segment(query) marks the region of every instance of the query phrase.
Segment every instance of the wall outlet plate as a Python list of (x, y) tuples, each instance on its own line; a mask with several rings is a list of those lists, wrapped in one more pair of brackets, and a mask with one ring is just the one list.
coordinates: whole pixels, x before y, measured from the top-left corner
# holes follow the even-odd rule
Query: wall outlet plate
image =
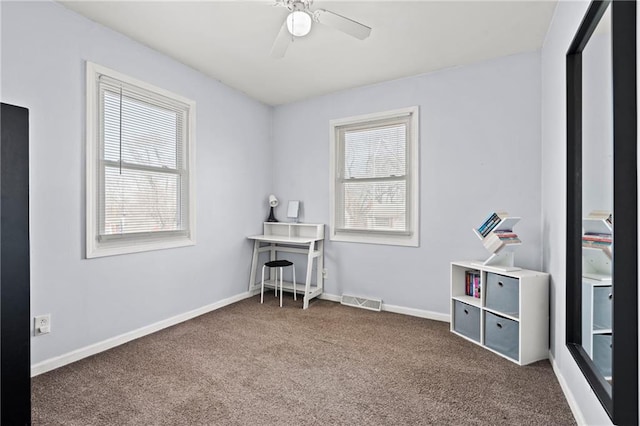
[(51, 314), (44, 314), (46, 315), (36, 316), (34, 320), (34, 335), (36, 336), (44, 334), (47, 334), (51, 332)]

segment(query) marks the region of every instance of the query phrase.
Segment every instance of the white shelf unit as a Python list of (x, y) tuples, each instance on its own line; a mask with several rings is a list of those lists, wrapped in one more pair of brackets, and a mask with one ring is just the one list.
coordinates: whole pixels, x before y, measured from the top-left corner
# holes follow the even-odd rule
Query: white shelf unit
[[(612, 270), (612, 245), (601, 247), (595, 247), (583, 246), (582, 251), (583, 258), (582, 269), (582, 346), (606, 380), (611, 380), (612, 372), (612, 315), (613, 293)], [(583, 219), (584, 234), (612, 235), (612, 226), (606, 219), (588, 217)]]
[[(549, 275), (546, 273), (522, 269), (511, 271), (505, 271), (500, 268), (479, 265), (477, 261), (457, 261), (451, 263), (451, 320), (450, 331), (495, 353), (519, 365), (524, 365), (548, 358), (549, 332)], [(475, 271), (480, 273), (480, 298), (465, 295), (465, 271)]]
[(582, 313), (583, 317), (582, 324), (582, 345), (584, 349), (591, 358), (606, 380), (610, 380), (612, 375), (612, 299), (613, 295), (611, 277), (598, 280), (583, 277), (582, 284)]
[[(479, 261), (473, 262), (481, 266), (491, 266), (500, 267), (504, 270), (518, 270), (519, 268), (514, 266), (514, 251), (522, 243), (508, 243), (510, 244), (505, 244), (494, 251), (491, 254), (485, 261)], [(513, 231), (513, 227), (520, 221), (521, 217), (515, 217), (503, 216), (500, 221), (487, 235), (483, 236), (479, 230), (473, 228), (473, 231), (480, 240), (485, 244), (486, 239), (497, 232), (502, 232)]]
[(266, 236), (272, 236), (292, 238), (307, 238), (324, 239), (324, 224), (295, 223), (275, 222), (264, 222), (263, 227), (263, 234)]

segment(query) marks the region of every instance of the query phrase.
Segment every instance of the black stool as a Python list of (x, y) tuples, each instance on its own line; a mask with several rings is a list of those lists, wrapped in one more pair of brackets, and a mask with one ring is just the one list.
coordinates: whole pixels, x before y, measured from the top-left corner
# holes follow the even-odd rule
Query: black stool
[(276, 268), (275, 273), (274, 280), (275, 294), (277, 297), (278, 291), (277, 285), (278, 273), (278, 268), (280, 271), (280, 307), (282, 307), (283, 279), (283, 268), (285, 267), (292, 266), (293, 276), (293, 288), (294, 300), (297, 300), (296, 284), (295, 273), (295, 269), (294, 265), (291, 261), (285, 260), (276, 260), (267, 262), (263, 265), (262, 272), (261, 297), (261, 304), (263, 303), (264, 289), (264, 283), (265, 267)]

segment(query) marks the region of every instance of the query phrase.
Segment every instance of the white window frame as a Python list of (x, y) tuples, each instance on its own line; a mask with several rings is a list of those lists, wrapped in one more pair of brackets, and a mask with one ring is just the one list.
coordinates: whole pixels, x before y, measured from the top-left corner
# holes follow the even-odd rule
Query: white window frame
[[(330, 241), (365, 243), (418, 247), (419, 241), (419, 106), (405, 108), (339, 119), (330, 120)], [(403, 234), (371, 231), (346, 231), (337, 229), (337, 199), (339, 187), (339, 169), (341, 150), (340, 151), (339, 128), (347, 126), (364, 126), (368, 123), (407, 116), (410, 117), (407, 139), (407, 173), (408, 221), (409, 227), (408, 232)]]
[[(86, 257), (90, 258), (188, 246), (195, 244), (195, 169), (195, 102), (179, 95), (94, 63), (87, 61), (86, 66)], [(101, 74), (130, 85), (182, 103), (188, 106), (186, 125), (186, 163), (188, 169), (186, 173), (188, 198), (187, 209), (188, 226), (184, 235), (155, 235), (151, 233), (135, 236), (121, 235), (100, 239), (100, 202), (101, 192), (100, 185), (103, 166), (101, 158), (101, 125), (102, 125), (98, 79)]]

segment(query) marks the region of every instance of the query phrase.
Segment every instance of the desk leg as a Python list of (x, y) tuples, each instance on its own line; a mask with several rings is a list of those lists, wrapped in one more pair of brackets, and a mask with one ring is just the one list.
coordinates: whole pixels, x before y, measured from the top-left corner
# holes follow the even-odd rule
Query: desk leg
[[(273, 280), (274, 290), (274, 294), (277, 298), (278, 294), (277, 275), (277, 268), (269, 268), (269, 280)], [(277, 245), (273, 243), (271, 244), (270, 245), (270, 261), (275, 261), (276, 259)]]
[(324, 273), (323, 250), (323, 240), (319, 240), (317, 243), (318, 247), (317, 248), (319, 254), (317, 258), (317, 281), (318, 289), (323, 293), (324, 277)]
[(313, 264), (313, 260), (314, 242), (310, 242), (308, 250), (307, 269), (306, 275), (305, 292), (303, 304), (303, 309), (307, 309), (309, 305), (310, 295), (310, 284)]
[(259, 246), (260, 244), (258, 240), (254, 240), (254, 247), (252, 261), (251, 266), (250, 279), (249, 286), (249, 290), (250, 292), (255, 284), (255, 280), (258, 257), (259, 253), (258, 252)]

